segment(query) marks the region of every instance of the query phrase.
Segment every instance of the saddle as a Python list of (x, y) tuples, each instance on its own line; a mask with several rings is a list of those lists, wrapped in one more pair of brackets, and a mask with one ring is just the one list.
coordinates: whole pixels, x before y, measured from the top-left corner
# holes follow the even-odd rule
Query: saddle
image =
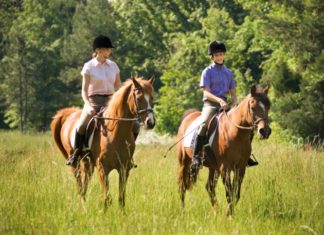
[[(101, 117), (103, 116), (103, 113), (105, 109), (105, 107), (100, 107), (100, 109), (95, 115), (89, 122), (86, 129), (85, 137), (85, 141), (84, 141), (86, 149), (90, 149), (92, 144), (92, 141), (90, 144), (91, 137), (94, 133), (97, 130), (101, 130), (102, 134), (106, 137), (108, 132), (104, 124), (104, 119), (100, 118)], [(99, 118), (97, 118), (98, 116)]]
[[(220, 115), (220, 113), (216, 113), (216, 114), (212, 116), (208, 121), (207, 119), (208, 125), (208, 127), (206, 133), (206, 139), (201, 152), (203, 159), (209, 163), (213, 165), (217, 164), (216, 163), (214, 156), (214, 154), (212, 150), (212, 146), (215, 139), (216, 135), (218, 131), (218, 118)], [(197, 141), (196, 140), (198, 132), (194, 133), (193, 142)]]

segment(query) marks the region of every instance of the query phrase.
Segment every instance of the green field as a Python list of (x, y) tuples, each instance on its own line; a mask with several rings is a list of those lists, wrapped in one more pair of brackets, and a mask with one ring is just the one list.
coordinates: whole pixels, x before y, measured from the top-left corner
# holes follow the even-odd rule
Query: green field
[(211, 210), (209, 199), (204, 187), (207, 176), (207, 169), (202, 170), (197, 184), (186, 196), (186, 208), (182, 210), (177, 187), (177, 163), (174, 148), (166, 158), (162, 157), (169, 145), (154, 144), (148, 145), (138, 145), (135, 154), (135, 160), (139, 167), (131, 172), (127, 186), (126, 207), (122, 210), (118, 204), (118, 187), (117, 175), (114, 171), (110, 176), (113, 204), (104, 213), (103, 206), (103, 198), (96, 174), (91, 180), (86, 203), (87, 213), (83, 210), (79, 202), (74, 177), (65, 165), (63, 158), (54, 144), (49, 133), (21, 135), (17, 132), (0, 132), (0, 234), (168, 234), (324, 234), (324, 152), (298, 150), (292, 146), (271, 140), (254, 142), (254, 152), (261, 165), (248, 169), (243, 183), (241, 199), (235, 210), (235, 216), (231, 219), (226, 216), (226, 202), (224, 188), (220, 180), (217, 186), (218, 210)]

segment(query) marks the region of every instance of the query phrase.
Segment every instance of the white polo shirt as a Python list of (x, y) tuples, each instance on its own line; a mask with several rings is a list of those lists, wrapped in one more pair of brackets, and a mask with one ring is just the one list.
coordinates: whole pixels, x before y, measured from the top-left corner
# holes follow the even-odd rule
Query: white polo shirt
[(85, 63), (81, 72), (81, 76), (88, 75), (90, 76), (90, 81), (88, 90), (88, 94), (89, 96), (96, 95), (112, 95), (115, 91), (114, 86), (116, 78), (116, 76), (120, 71), (116, 63), (111, 60), (107, 59), (102, 65), (96, 58), (94, 58), (89, 61)]

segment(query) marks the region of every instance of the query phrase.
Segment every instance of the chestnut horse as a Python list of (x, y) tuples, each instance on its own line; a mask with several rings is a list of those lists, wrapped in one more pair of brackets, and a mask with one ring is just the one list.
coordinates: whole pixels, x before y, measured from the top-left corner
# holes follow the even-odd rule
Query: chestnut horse
[[(133, 156), (135, 149), (135, 138), (133, 132), (134, 121), (139, 120), (143, 121), (145, 128), (152, 129), (155, 124), (155, 119), (152, 108), (153, 106), (153, 89), (152, 84), (154, 79), (146, 80), (139, 78), (134, 78), (125, 82), (123, 86), (111, 97), (107, 109), (103, 112), (104, 126), (107, 131), (107, 135), (100, 131), (100, 129), (96, 129), (90, 138), (90, 149), (86, 155), (81, 157), (79, 164), (75, 167), (72, 166), (77, 182), (78, 190), (83, 203), (84, 202), (88, 184), (93, 172), (95, 166), (104, 195), (105, 208), (110, 203), (108, 174), (115, 169), (119, 172), (119, 202), (121, 206), (125, 206), (125, 196), (126, 184), (130, 170), (134, 167)], [(66, 108), (57, 112), (51, 124), (51, 130), (56, 144), (66, 159), (73, 151), (72, 146), (76, 125), (81, 113), (80, 108)]]
[[(218, 119), (218, 124), (214, 129), (214, 138), (208, 152), (204, 150), (205, 160), (203, 165), (209, 169), (209, 174), (206, 186), (212, 206), (214, 208), (216, 201), (215, 187), (219, 176), (221, 176), (225, 187), (228, 206), (228, 215), (232, 215), (234, 208), (240, 197), (241, 184), (245, 173), (247, 162), (251, 153), (251, 135), (256, 128), (260, 139), (267, 139), (272, 131), (268, 125), (268, 111), (270, 107), (270, 102), (267, 95), (269, 87), (262, 88), (261, 86), (252, 86), (249, 94), (235, 107), (231, 109), (228, 113), (222, 112)], [(184, 208), (185, 193), (187, 189), (190, 189), (194, 182), (190, 177), (189, 172), (193, 153), (191, 148), (184, 147), (184, 136), (188, 127), (200, 114), (197, 110), (185, 113), (177, 135), (177, 139), (179, 143), (176, 150), (179, 164), (178, 184), (181, 197), (182, 205)]]

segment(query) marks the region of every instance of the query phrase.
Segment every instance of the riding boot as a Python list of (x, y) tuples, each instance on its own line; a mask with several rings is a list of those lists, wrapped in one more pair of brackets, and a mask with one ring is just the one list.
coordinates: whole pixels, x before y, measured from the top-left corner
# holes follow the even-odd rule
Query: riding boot
[(195, 143), (193, 149), (193, 153), (192, 162), (190, 168), (190, 175), (194, 180), (194, 181), (196, 180), (199, 169), (202, 168), (203, 161), (203, 157), (201, 153), (203, 147), (206, 141), (206, 138), (207, 137), (198, 135), (195, 141)]
[(248, 159), (247, 166), (250, 167), (255, 166), (259, 164), (256, 160), (255, 162), (251, 157)]
[(66, 161), (66, 165), (75, 165), (77, 163), (78, 159), (82, 152), (85, 135), (82, 135), (80, 134), (76, 131), (74, 146), (75, 146), (73, 154), (69, 156), (68, 160)]

